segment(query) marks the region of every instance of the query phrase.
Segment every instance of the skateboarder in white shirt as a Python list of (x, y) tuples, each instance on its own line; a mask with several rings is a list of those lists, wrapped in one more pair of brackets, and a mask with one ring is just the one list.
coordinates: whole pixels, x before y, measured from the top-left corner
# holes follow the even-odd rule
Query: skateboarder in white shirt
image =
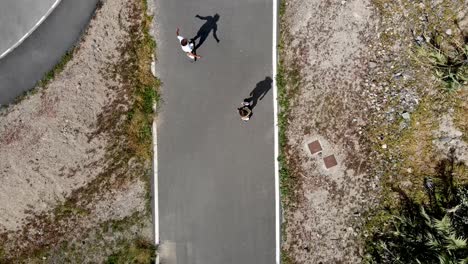
[(194, 47), (194, 43), (189, 41), (183, 37), (179, 35), (179, 29), (178, 27), (176, 33), (181, 45), (182, 50), (186, 53), (189, 58), (196, 59), (201, 58), (201, 56), (199, 56), (194, 53), (193, 54)]

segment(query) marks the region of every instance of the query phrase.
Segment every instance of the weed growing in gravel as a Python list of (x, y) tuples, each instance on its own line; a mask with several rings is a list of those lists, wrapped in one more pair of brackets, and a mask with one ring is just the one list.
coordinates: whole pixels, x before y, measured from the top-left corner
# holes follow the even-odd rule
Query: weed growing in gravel
[(290, 192), (289, 188), (289, 184), (287, 182), (289, 178), (289, 172), (287, 167), (286, 158), (284, 154), (284, 150), (286, 143), (286, 131), (288, 123), (288, 116), (289, 102), (287, 96), (285, 74), (285, 72), (280, 62), (278, 69), (278, 73), (276, 77), (278, 90), (278, 101), (280, 109), (278, 115), (279, 137), (279, 145), (281, 152), (278, 158), (280, 164), (281, 196), (287, 196)]
[[(288, 206), (289, 202), (294, 199), (293, 194), (294, 189), (297, 188), (297, 183), (292, 176), (287, 153), (288, 146), (286, 133), (288, 128), (289, 121), (290, 101), (299, 84), (300, 79), (298, 70), (295, 69), (298, 67), (292, 67), (293, 70), (286, 68), (283, 56), (284, 42), (289, 38), (288, 33), (280, 28), (280, 42), (278, 47), (279, 57), (278, 69), (276, 77), (276, 82), (278, 93), (278, 104), (279, 110), (278, 114), (279, 146), (279, 155), (278, 160), (280, 169), (279, 173), (280, 179), (280, 189), (281, 203), (283, 207)], [(288, 252), (282, 248), (281, 253), (281, 263), (288, 264), (294, 263)], [(282, 23), (286, 12), (286, 1), (280, 1), (279, 15), (280, 23)], [(286, 229), (287, 223), (282, 223), (281, 228), (281, 236), (286, 237)]]
[[(401, 48), (400, 54), (407, 54), (411, 56), (401, 56), (390, 66), (407, 75), (400, 79), (394, 72), (386, 76), (395, 91), (410, 91), (416, 95), (417, 100), (414, 106), (402, 109), (411, 113), (411, 118), (405, 121), (401, 116), (393, 121), (388, 120), (373, 130), (380, 132), (372, 135), (376, 140), (375, 150), (382, 153), (383, 165), (381, 206), (369, 218), (363, 233), (366, 241), (366, 263), (451, 263), (465, 253), (449, 246), (451, 238), (466, 237), (467, 233), (454, 235), (446, 230), (441, 234), (434, 224), (448, 221), (444, 214), (449, 212), (451, 218), (456, 217), (449, 211), (458, 205), (454, 198), (453, 193), (466, 191), (466, 166), (458, 164), (451, 165), (451, 172), (456, 178), (456, 190), (452, 189), (452, 194), (445, 192), (447, 184), (441, 177), (447, 174), (442, 169), (441, 151), (434, 146), (434, 133), (439, 127), (440, 118), (444, 115), (454, 117), (455, 126), (466, 128), (466, 110), (460, 109), (464, 104), (462, 99), (466, 97), (467, 73), (467, 42), (457, 29), (450, 33), (440, 33), (455, 27), (454, 18), (462, 6), (461, 1), (423, 1), (416, 4), (412, 1), (401, 1), (373, 0), (374, 6), (381, 12), (384, 31), (393, 39), (381, 38), (381, 42), (391, 53), (398, 44)], [(388, 109), (398, 109), (404, 98), (398, 98), (387, 105)], [(398, 29), (388, 27), (398, 25)], [(439, 245), (431, 245), (435, 240)], [(407, 32), (414, 32), (411, 37)]]
[[(17, 97), (15, 99), (14, 104), (18, 104), (18, 103), (32, 95), (36, 94), (39, 90), (38, 88), (42, 87), (46, 87), (60, 72), (62, 72), (68, 62), (73, 58), (74, 48), (72, 48), (63, 55), (59, 62), (55, 65), (53, 69), (47, 72), (41, 80), (39, 80), (34, 88), (26, 91)], [(6, 108), (8, 106), (2, 106)]]
[(457, 163), (453, 156), (440, 162), (438, 175), (432, 178), (428, 176), (423, 183), (429, 203), (421, 204), (411, 198), (401, 189), (395, 189), (400, 195), (404, 203), (401, 210), (393, 213), (385, 224), (377, 226), (367, 243), (366, 250), (365, 263), (466, 263), (468, 259), (468, 224), (468, 186), (457, 184), (456, 176), (458, 167), (463, 165)]
[(122, 249), (114, 253), (108, 257), (105, 263), (108, 264), (134, 263), (137, 264), (145, 264), (154, 263), (156, 258), (156, 247), (149, 241), (145, 239), (141, 238), (136, 239), (126, 243), (122, 248)]
[[(129, 50), (130, 56), (126, 58), (130, 60), (126, 66), (129, 79), (134, 81), (134, 87), (135, 91), (133, 96), (134, 102), (129, 111), (127, 129), (130, 150), (143, 159), (150, 159), (152, 150), (152, 135), (151, 130), (154, 112), (153, 107), (154, 103), (158, 101), (159, 97), (157, 91), (160, 85), (159, 80), (152, 75), (150, 67), (156, 46), (155, 42), (149, 34), (149, 30), (152, 19), (147, 13), (147, 3), (143, 0), (142, 3), (142, 9), (143, 17), (141, 25), (143, 34), (141, 35), (130, 36), (131, 40), (131, 46), (133, 49)], [(132, 67), (128, 67), (129, 63), (134, 63)], [(136, 62), (130, 61), (136, 58)]]
[[(282, 197), (282, 202), (284, 203), (290, 198), (292, 189), (294, 188), (293, 183), (288, 165), (288, 160), (286, 156), (288, 146), (286, 133), (289, 122), (290, 101), (293, 96), (297, 94), (300, 82), (300, 76), (298, 68), (296, 65), (290, 65), (286, 69), (284, 58), (282, 56), (285, 44), (284, 42), (288, 40), (289, 36), (287, 32), (280, 30), (280, 42), (278, 47), (279, 59), (276, 81), (278, 93), (278, 98), (277, 98), (279, 106), (278, 119), (279, 135), (279, 143), (280, 153), (278, 159), (280, 167), (280, 189)], [(286, 1), (281, 1), (280, 10), (279, 8), (280, 21), (282, 21), (286, 10)]]
[(53, 69), (46, 73), (44, 77), (38, 82), (38, 86), (44, 87), (48, 84), (61, 72), (62, 72), (68, 62), (73, 58), (74, 48), (72, 48), (63, 55), (59, 62), (55, 65)]
[(455, 40), (448, 40), (441, 36), (441, 34), (435, 34), (432, 37), (424, 36), (425, 41), (422, 45), (417, 47), (415, 51), (415, 59), (424, 66), (433, 69), (435, 76), (445, 83), (446, 92), (452, 92), (468, 84), (468, 43), (464, 43), (462, 44)]

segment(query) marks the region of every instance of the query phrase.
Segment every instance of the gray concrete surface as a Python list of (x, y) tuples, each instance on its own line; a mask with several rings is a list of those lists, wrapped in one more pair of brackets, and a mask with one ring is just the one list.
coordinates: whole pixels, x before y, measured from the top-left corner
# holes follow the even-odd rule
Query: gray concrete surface
[[(64, 53), (76, 43), (92, 15), (98, 0), (63, 0), (43, 23), (20, 45), (10, 53), (0, 60), (0, 104), (7, 104), (13, 102), (15, 98), (24, 92), (34, 87), (35, 83), (39, 80), (60, 60)], [(0, 10), (4, 4), (2, 0)], [(35, 2), (33, 1), (20, 0), (27, 2)], [(15, 0), (4, 0), (13, 2)]]
[[(247, 124), (241, 121), (235, 109), (266, 76), (272, 76), (272, 0), (156, 0), (158, 33), (158, 73), (163, 81), (162, 94), (163, 100), (158, 122), (159, 204), (160, 255), (161, 263), (172, 264), (251, 264), (275, 263), (275, 203), (274, 180), (274, 139), (272, 90), (255, 106), (253, 118)], [(176, 38), (176, 27), (180, 25), (181, 35), (189, 38), (194, 37), (204, 21), (194, 18), (196, 14), (212, 17), (216, 12), (220, 15), (217, 34), (221, 43), (216, 42), (211, 33), (196, 53), (204, 57), (196, 62), (190, 62), (182, 51)]]
[(2, 0), (0, 3), (0, 58), (8, 50), (15, 45), (37, 25), (41, 18), (47, 15), (57, 0)]

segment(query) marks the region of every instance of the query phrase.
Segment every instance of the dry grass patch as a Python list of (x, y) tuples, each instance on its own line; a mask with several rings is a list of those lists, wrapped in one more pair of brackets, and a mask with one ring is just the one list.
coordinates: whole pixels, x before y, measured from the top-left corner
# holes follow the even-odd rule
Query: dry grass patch
[(464, 141), (468, 143), (468, 89), (462, 89), (464, 90), (460, 90), (457, 94), (458, 99), (457, 102), (457, 106), (455, 109), (454, 117), (454, 121), (455, 125), (459, 128), (463, 135), (462, 137)]

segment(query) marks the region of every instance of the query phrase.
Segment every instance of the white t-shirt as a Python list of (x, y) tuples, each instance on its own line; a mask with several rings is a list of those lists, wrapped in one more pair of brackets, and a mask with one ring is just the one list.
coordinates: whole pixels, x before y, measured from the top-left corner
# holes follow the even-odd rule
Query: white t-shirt
[[(185, 52), (190, 52), (190, 53), (192, 52), (194, 47), (193, 43), (188, 43), (187, 45), (183, 46), (181, 45), (182, 50)], [(180, 43), (184, 38), (181, 36), (177, 36), (177, 37), (179, 40)]]

